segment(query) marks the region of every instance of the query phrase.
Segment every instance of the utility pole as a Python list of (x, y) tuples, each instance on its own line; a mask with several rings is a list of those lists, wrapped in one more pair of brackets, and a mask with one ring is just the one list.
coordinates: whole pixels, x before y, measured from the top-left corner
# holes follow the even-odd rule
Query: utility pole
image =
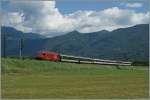
[(5, 59), (6, 56), (6, 33), (4, 33), (3, 42), (3, 55)]
[(23, 45), (23, 39), (21, 38), (19, 42), (19, 58), (22, 59), (22, 55)]

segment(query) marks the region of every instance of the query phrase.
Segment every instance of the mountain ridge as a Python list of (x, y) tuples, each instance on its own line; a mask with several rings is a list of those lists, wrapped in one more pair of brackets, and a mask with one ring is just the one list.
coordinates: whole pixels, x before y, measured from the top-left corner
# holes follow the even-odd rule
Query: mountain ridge
[[(105, 59), (123, 60), (127, 60), (134, 61), (132, 60), (141, 61), (148, 61), (149, 57), (148, 58), (149, 52), (149, 24), (140, 24), (142, 25), (137, 25), (130, 27), (117, 29), (113, 31), (102, 31), (90, 33), (80, 33), (76, 31), (71, 32), (60, 36), (53, 37), (53, 38), (34, 39), (28, 39), (24, 40), (24, 44), (23, 53), (24, 56), (35, 56), (38, 51), (42, 51), (44, 50), (56, 52), (66, 54), (80, 56), (91, 57)], [(13, 49), (8, 46), (7, 49), (8, 49), (7, 54), (10, 55), (18, 55), (18, 47), (13, 46)], [(14, 42), (11, 42), (11, 45), (16, 45), (17, 42), (12, 41)]]
[(26, 38), (30, 39), (43, 38), (47, 38), (45, 36), (35, 33), (30, 32), (26, 33), (23, 32), (16, 29), (15, 28), (6, 26), (2, 26), (1, 29), (2, 36), (4, 36), (4, 33), (6, 37), (9, 38), (19, 38), (28, 39)]

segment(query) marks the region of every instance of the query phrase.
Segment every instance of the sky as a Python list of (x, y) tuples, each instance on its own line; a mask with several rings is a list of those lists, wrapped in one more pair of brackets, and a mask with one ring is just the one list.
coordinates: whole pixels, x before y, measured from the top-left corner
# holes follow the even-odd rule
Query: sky
[(57, 36), (73, 31), (77, 31), (84, 34), (85, 33), (98, 32), (96, 31), (106, 30), (111, 31), (119, 28), (123, 28), (133, 26), (139, 24), (145, 24), (149, 23), (149, 4), (148, 0), (63, 0), (49, 1), (43, 0), (45, 1), (33, 0), (2, 0), (2, 25), (5, 26), (13, 27), (18, 30), (25, 32), (31, 32), (43, 35), (50, 37)]

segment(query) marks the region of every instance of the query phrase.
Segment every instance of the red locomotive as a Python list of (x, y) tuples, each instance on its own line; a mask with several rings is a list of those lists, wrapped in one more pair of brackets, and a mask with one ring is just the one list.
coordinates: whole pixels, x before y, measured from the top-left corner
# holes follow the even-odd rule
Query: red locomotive
[(39, 52), (36, 57), (36, 59), (44, 60), (55, 61), (60, 61), (61, 59), (60, 55), (57, 53), (46, 51), (41, 51), (43, 52)]

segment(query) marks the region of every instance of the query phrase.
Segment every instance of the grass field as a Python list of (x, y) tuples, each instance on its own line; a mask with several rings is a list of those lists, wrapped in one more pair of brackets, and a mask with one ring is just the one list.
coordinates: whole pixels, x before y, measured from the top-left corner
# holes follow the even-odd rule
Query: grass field
[(73, 98), (80, 99), (84, 98), (95, 99), (101, 99), (108, 98), (106, 99), (117, 98), (131, 98), (129, 99), (135, 98), (133, 99), (140, 98), (148, 98), (148, 67), (137, 67), (139, 68), (134, 67), (132, 71), (130, 68), (127, 68), (117, 69), (113, 66), (96, 65), (86, 64), (63, 63), (59, 62), (40, 61), (34, 60), (24, 60), (12, 59), (8, 58), (6, 59), (2, 59), (2, 98), (37, 98), (35, 99), (42, 98), (69, 98), (69, 99)]

